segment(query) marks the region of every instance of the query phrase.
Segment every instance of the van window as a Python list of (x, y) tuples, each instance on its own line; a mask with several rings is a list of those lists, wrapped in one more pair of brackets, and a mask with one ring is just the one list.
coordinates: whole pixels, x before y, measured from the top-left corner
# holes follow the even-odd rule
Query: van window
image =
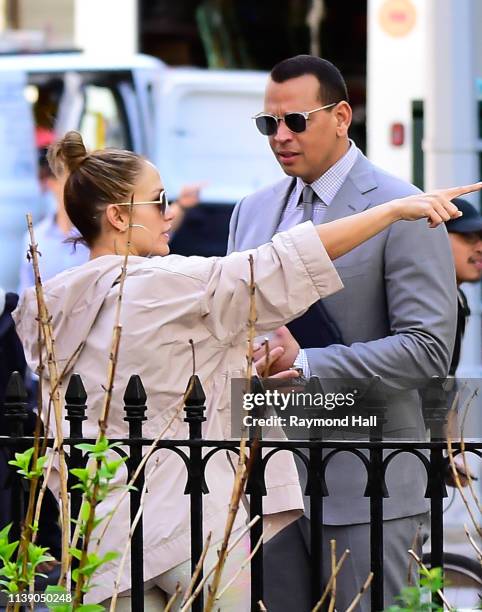
[[(132, 145), (124, 101), (120, 89), (121, 85), (130, 82), (124, 73), (117, 75), (88, 72), (68, 73), (61, 72), (56, 74), (48, 73), (33, 73), (29, 75), (29, 82), (25, 90), (25, 97), (32, 104), (36, 130), (54, 133), (59, 126), (57, 122), (59, 115), (66, 103), (70, 111), (73, 104), (78, 110), (76, 112), (69, 112), (67, 121), (61, 121), (61, 131), (73, 129), (80, 131), (88, 148), (95, 149), (106, 147), (114, 147), (130, 149)], [(75, 87), (68, 87), (66, 83), (75, 83)]]
[(94, 149), (109, 147), (113, 147), (125, 149), (129, 146), (125, 122), (117, 100), (111, 88), (107, 87), (88, 84), (84, 88), (85, 103), (79, 128), (87, 148)]

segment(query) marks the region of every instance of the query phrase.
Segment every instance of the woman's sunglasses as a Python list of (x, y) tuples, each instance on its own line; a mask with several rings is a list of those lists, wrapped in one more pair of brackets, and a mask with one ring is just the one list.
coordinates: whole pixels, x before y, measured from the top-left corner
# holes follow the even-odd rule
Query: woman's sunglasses
[(130, 202), (115, 203), (116, 205), (123, 206), (129, 206), (150, 205), (154, 204), (158, 207), (160, 214), (164, 216), (169, 206), (166, 192), (163, 188), (160, 193), (159, 200), (151, 201), (146, 201), (134, 202), (134, 197), (133, 195)]
[(268, 136), (276, 134), (281, 120), (283, 120), (288, 129), (293, 132), (300, 133), (306, 130), (307, 126), (307, 122), (311, 114), (334, 106), (339, 103), (331, 103), (307, 112), (291, 112), (287, 113), (282, 116), (273, 115), (268, 113), (260, 112), (252, 118), (261, 134)]

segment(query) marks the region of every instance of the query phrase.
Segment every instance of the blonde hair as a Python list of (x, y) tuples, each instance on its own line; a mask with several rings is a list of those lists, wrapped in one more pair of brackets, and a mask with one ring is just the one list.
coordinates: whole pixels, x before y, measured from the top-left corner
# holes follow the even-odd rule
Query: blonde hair
[(54, 174), (59, 178), (65, 178), (64, 193), (64, 205), (70, 219), (81, 235), (81, 240), (91, 248), (101, 232), (101, 213), (108, 204), (128, 201), (133, 193), (135, 185), (143, 166), (144, 157), (130, 151), (111, 148), (88, 152), (84, 144), (81, 134), (75, 131), (68, 131), (63, 138), (49, 148), (47, 156), (49, 164)]

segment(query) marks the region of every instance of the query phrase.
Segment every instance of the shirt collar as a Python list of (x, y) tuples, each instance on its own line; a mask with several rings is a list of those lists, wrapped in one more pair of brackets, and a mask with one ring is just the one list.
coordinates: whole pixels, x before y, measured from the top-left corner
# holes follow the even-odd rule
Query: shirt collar
[[(331, 204), (353, 166), (357, 158), (359, 150), (353, 141), (350, 139), (350, 145), (346, 153), (332, 166), (321, 176), (310, 185), (320, 200), (327, 206)], [(295, 201), (298, 201), (300, 195), (303, 189), (309, 183), (305, 183), (300, 177), (297, 176), (295, 190)]]

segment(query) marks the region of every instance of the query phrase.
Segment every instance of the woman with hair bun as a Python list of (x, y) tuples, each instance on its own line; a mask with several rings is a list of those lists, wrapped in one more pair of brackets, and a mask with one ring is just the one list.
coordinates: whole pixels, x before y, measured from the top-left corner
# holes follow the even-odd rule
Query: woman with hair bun
[[(50, 150), (49, 159), (54, 171), (67, 173), (64, 191), (65, 209), (90, 251), (90, 262), (56, 276), (44, 284), (45, 299), (51, 316), (60, 370), (82, 343), (82, 348), (65, 373), (64, 387), (73, 370), (81, 374), (88, 396), (84, 437), (96, 437), (101, 410), (118, 292), (118, 280), (127, 245), (131, 213), (131, 239), (121, 316), (122, 334), (107, 434), (111, 439), (127, 435), (122, 396), (131, 373), (140, 374), (147, 393), (147, 418), (142, 429), (145, 437), (156, 438), (173, 416), (181, 402), (192, 369), (191, 338), (195, 346), (196, 368), (207, 397), (203, 437), (215, 439), (230, 437), (230, 380), (244, 376), (249, 303), (249, 268), (247, 251), (220, 258), (169, 256), (168, 238), (173, 218), (159, 173), (151, 163), (135, 153), (113, 149), (87, 152), (79, 133), (70, 132)], [(428, 196), (422, 194), (384, 204), (356, 215), (315, 227), (310, 221), (275, 236), (271, 242), (253, 250), (257, 313), (256, 332), (262, 335), (301, 315), (315, 301), (343, 288), (332, 261), (396, 222), (427, 217), (433, 227), (459, 214), (448, 198), (482, 187), (480, 183), (463, 189), (442, 191)], [(160, 609), (162, 592), (171, 596), (178, 581), (184, 591), (190, 580), (189, 498), (183, 492), (186, 476), (184, 465), (174, 452), (157, 451), (151, 459), (159, 464), (149, 481), (144, 510), (144, 577), (146, 581), (146, 609)], [(271, 459), (266, 477), (267, 494), (263, 501), (267, 538), (299, 517), (303, 504), (296, 469), (289, 453), (279, 453)], [(204, 497), (204, 533), (213, 532), (206, 567), (216, 558), (216, 548), (222, 538), (234, 474), (225, 453), (218, 453), (209, 461), (206, 476), (209, 492)], [(34, 288), (27, 290), (15, 315), (30, 367), (34, 370), (38, 364), (37, 329), (37, 307)], [(129, 527), (129, 509), (127, 496), (101, 543), (101, 552), (124, 549)], [(248, 567), (218, 601), (220, 610), (248, 610), (250, 605), (249, 574)], [(87, 595), (86, 602), (100, 602), (112, 596), (118, 565), (114, 560), (95, 576), (96, 585)], [(229, 580), (249, 553), (248, 536), (229, 556), (223, 579)], [(168, 438), (187, 439), (189, 430), (180, 412), (164, 436)], [(100, 517), (115, 507), (119, 495), (116, 491), (99, 508)], [(125, 593), (130, 587), (130, 568), (126, 566), (119, 589)], [(241, 508), (233, 529), (240, 530), (247, 517)], [(128, 596), (119, 600), (130, 606)]]

